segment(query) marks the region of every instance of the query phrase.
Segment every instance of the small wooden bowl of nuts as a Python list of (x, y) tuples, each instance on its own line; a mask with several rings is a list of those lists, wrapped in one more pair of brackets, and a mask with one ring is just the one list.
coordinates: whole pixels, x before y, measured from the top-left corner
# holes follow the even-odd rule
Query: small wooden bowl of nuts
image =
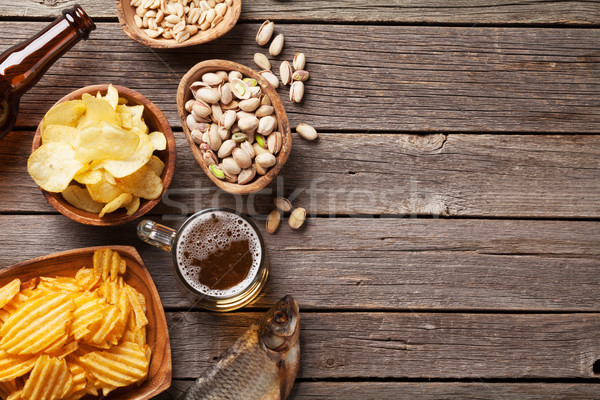
[(256, 192), (267, 186), (280, 171), (290, 154), (292, 142), (290, 126), (283, 104), (276, 91), (262, 75), (247, 67), (234, 62), (223, 60), (208, 60), (199, 63), (186, 73), (180, 82), (177, 95), (178, 111), (185, 134), (195, 158), (206, 174), (218, 186), (228, 193), (244, 195)]
[(183, 2), (175, 0), (117, 0), (117, 11), (120, 24), (125, 33), (134, 40), (144, 45), (154, 48), (174, 48), (192, 46), (209, 42), (224, 35), (232, 29), (238, 21), (241, 11), (241, 0), (184, 0)]

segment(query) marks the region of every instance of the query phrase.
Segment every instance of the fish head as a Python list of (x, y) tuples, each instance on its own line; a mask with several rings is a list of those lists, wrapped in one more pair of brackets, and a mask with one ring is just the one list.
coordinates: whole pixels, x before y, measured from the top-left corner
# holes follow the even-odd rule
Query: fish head
[(288, 295), (277, 302), (266, 314), (260, 325), (260, 333), (262, 341), (269, 350), (276, 352), (283, 352), (287, 351), (295, 345), (298, 340), (299, 332), (299, 308), (292, 296)]

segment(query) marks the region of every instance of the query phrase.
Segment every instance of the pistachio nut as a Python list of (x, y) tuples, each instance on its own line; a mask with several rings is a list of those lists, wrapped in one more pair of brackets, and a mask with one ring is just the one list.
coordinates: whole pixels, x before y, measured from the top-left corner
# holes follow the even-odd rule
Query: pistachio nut
[[(237, 175), (233, 174), (229, 174), (227, 171), (223, 170), (223, 172), (225, 176), (225, 180), (228, 182), (232, 183), (236, 183), (237, 181)], [(222, 164), (221, 167), (222, 169)]]
[(250, 87), (250, 97), (255, 97), (259, 98), (262, 93), (262, 89), (258, 86), (254, 86)]
[(293, 66), (295, 70), (303, 70), (305, 67), (305, 57), (304, 53), (297, 53), (294, 58), (293, 61)]
[(230, 156), (223, 159), (221, 164), (220, 166), (222, 170), (230, 175), (237, 175), (241, 172), (241, 168), (240, 167), (237, 163), (234, 158)]
[(244, 184), (248, 183), (255, 177), (256, 173), (256, 167), (252, 164), (250, 167), (243, 170), (242, 170), (238, 176), (238, 184)]
[(215, 73), (220, 77), (222, 82), (227, 82), (228, 78), (228, 74), (227, 72), (223, 70), (220, 70)]
[(236, 148), (237, 144), (234, 140), (230, 139), (223, 142), (218, 150), (218, 154), (217, 152), (218, 157), (222, 159), (231, 155), (234, 149)]
[(248, 133), (253, 133), (258, 127), (259, 123), (258, 119), (254, 116), (249, 116), (247, 117), (242, 117), (238, 122), (238, 126), (243, 132)]
[(261, 105), (272, 105), (272, 102), (269, 96), (265, 94), (261, 96)]
[(204, 142), (202, 142), (199, 146), (199, 147), (202, 152), (211, 151), (209, 146), (208, 143)]
[(250, 112), (242, 111), (237, 111), (236, 113), (236, 117), (238, 121), (243, 118), (248, 117), (255, 117), (255, 114)]
[(231, 80), (230, 84), (233, 95), (239, 99), (242, 100), (250, 98), (251, 93), (250, 92), (249, 87), (245, 82), (240, 79), (236, 79)]
[(225, 83), (221, 85), (218, 88), (220, 96), (220, 100), (222, 104), (229, 104), (233, 100), (233, 96), (230, 85), (229, 83)]
[(259, 46), (263, 46), (267, 44), (271, 38), (274, 31), (274, 23), (268, 20), (266, 20), (261, 26), (258, 31), (256, 37), (256, 41)]
[(240, 148), (244, 150), (249, 154), (251, 158), (255, 157), (256, 154), (252, 145), (247, 141), (242, 141), (240, 144)]
[(217, 103), (211, 105), (212, 115), (212, 120), (217, 123), (219, 122), (223, 114), (223, 112), (219, 104)]
[(237, 132), (232, 135), (232, 140), (238, 143), (244, 142), (247, 140), (248, 136), (244, 133), (240, 132)]
[(222, 141), (226, 140), (229, 138), (230, 134), (229, 130), (221, 126), (218, 126), (218, 134)]
[(197, 100), (201, 100), (207, 103), (211, 104), (216, 103), (220, 100), (220, 96), (218, 90), (214, 88), (207, 87), (203, 87), (196, 91), (195, 96)]
[(273, 154), (277, 154), (281, 150), (282, 144), (283, 136), (281, 132), (273, 132), (267, 139), (268, 150)]
[(221, 104), (221, 108), (224, 110), (235, 110), (238, 108), (239, 102), (236, 100), (232, 100), (231, 102), (226, 104), (222, 103)]
[(264, 153), (269, 153), (268, 149), (262, 147), (256, 142), (252, 144), (252, 147), (255, 153), (255, 155), (258, 155)]
[(202, 156), (205, 163), (209, 168), (212, 165), (217, 165), (218, 161), (217, 157), (213, 151), (209, 150), (204, 152)]
[(256, 110), (260, 105), (260, 99), (258, 98), (252, 98), (241, 101), (240, 100), (239, 107), (240, 109), (247, 112), (251, 112)]
[(255, 53), (254, 56), (254, 61), (261, 69), (265, 70), (269, 70), (271, 69), (271, 65), (269, 60), (266, 55), (265, 55), (261, 53)]
[(248, 87), (253, 87), (258, 85), (258, 83), (256, 79), (250, 78), (244, 78), (243, 81)]
[(199, 121), (207, 117), (212, 113), (211, 106), (205, 102), (201, 100), (196, 100), (193, 104), (191, 113), (197, 121)]
[(278, 210), (274, 210), (269, 213), (269, 214), (266, 221), (266, 230), (268, 233), (273, 234), (277, 229), (279, 227), (281, 216), (280, 212)]
[(210, 147), (210, 149), (214, 151), (218, 151), (222, 143), (222, 140), (218, 132), (218, 128), (217, 124), (212, 124), (208, 132), (208, 143)]
[(265, 117), (273, 114), (274, 112), (274, 107), (270, 105), (262, 105), (255, 111), (255, 115), (258, 119), (259, 118)]
[(267, 136), (271, 134), (277, 126), (277, 121), (273, 116), (269, 115), (260, 119), (257, 131), (260, 135)]
[(292, 82), (292, 78), (293, 72), (292, 67), (288, 61), (283, 61), (280, 66), (280, 76), (282, 83), (284, 86), (289, 84)]
[(202, 81), (208, 84), (208, 85), (215, 86), (220, 84), (224, 81), (223, 80), (222, 76), (218, 75), (217, 74), (212, 72), (209, 72), (202, 75)]
[(201, 122), (196, 121), (192, 114), (188, 114), (186, 118), (186, 124), (188, 128), (188, 129), (193, 130), (198, 129), (198, 124)]
[(290, 211), (292, 206), (290, 201), (287, 199), (283, 197), (275, 197), (274, 200), (274, 205), (280, 210), (284, 212), (288, 212)]
[(252, 164), (252, 159), (248, 153), (244, 150), (240, 148), (235, 148), (232, 153), (232, 156), (235, 161), (240, 168), (249, 168)]
[(228, 110), (224, 112), (220, 122), (222, 126), (226, 129), (230, 129), (236, 121), (236, 112), (233, 110)]
[(267, 144), (264, 137), (262, 135), (258, 134), (254, 135), (256, 143), (262, 148), (265, 149), (267, 148)]
[(256, 173), (260, 175), (264, 175), (267, 173), (267, 169), (263, 167), (257, 162), (256, 157), (254, 160), (254, 164), (253, 164), (256, 169)]
[(302, 123), (296, 127), (296, 132), (303, 138), (307, 140), (315, 140), (318, 136), (317, 130), (308, 124)]
[(202, 139), (203, 133), (198, 129), (193, 129), (190, 134), (194, 143), (198, 144), (199, 145), (204, 142), (203, 141)]
[(240, 81), (243, 77), (243, 75), (238, 71), (230, 71), (228, 75), (228, 81), (231, 82), (236, 79), (240, 79)]
[(284, 44), (284, 35), (282, 34), (278, 34), (273, 40), (269, 48), (269, 52), (271, 56), (276, 56), (280, 54), (283, 48)]
[(279, 84), (279, 80), (270, 70), (260, 71), (261, 76), (267, 80), (271, 86), (275, 87), (273, 88), (278, 88)]
[(289, 226), (293, 229), (298, 229), (304, 224), (306, 217), (306, 210), (303, 208), (299, 207), (299, 208), (294, 209), (291, 214), (288, 221)]
[(304, 86), (303, 82), (299, 81), (294, 81), (291, 86), (290, 91), (290, 101), (296, 103), (300, 103), (302, 100), (304, 93)]
[(200, 89), (205, 87), (209, 87), (211, 86), (201, 81), (195, 81), (190, 85), (190, 89), (195, 97), (195, 93)]
[(265, 168), (267, 168), (271, 167), (275, 165), (277, 161), (276, 157), (273, 154), (269, 153), (261, 153), (263, 154), (258, 154), (255, 158), (258, 164)]
[(184, 107), (187, 112), (191, 113), (193, 105), (195, 101), (194, 99), (191, 99), (186, 102)]
[(305, 81), (309, 79), (309, 72), (305, 70), (297, 70), (293, 73), (292, 78), (295, 81)]
[(210, 165), (209, 168), (213, 175), (219, 179), (223, 180), (224, 178), (225, 180), (225, 175), (223, 171), (216, 165), (212, 164), (214, 165)]

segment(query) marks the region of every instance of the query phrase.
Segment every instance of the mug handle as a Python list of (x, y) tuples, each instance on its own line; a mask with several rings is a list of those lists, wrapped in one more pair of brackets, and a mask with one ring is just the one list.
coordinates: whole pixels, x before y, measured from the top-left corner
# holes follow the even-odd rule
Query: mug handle
[(168, 252), (171, 252), (177, 232), (169, 227), (162, 225), (150, 220), (142, 220), (137, 227), (137, 236), (145, 242)]

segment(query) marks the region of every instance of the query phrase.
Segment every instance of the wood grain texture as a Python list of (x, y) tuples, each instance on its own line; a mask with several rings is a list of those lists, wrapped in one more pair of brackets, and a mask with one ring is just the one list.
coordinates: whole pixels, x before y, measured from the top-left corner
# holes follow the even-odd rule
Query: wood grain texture
[[(287, 87), (279, 89), (292, 126), (305, 121), (320, 130), (340, 131), (497, 132), (594, 133), (600, 131), (600, 100), (597, 95), (600, 90), (600, 29), (483, 28), (379, 26), (298, 24), (280, 28), (286, 34), (286, 47), (273, 66), (277, 72), (280, 60), (290, 60), (297, 51), (306, 52), (307, 70), (311, 73), (302, 105), (290, 104)], [(179, 127), (175, 101), (177, 86), (184, 73), (200, 60), (214, 58), (227, 59), (251, 66), (253, 54), (260, 49), (253, 40), (259, 24), (239, 24), (227, 35), (206, 45), (180, 50), (150, 50), (129, 39), (117, 23), (99, 23), (90, 40), (78, 44), (52, 67), (36, 87), (23, 97), (18, 126), (35, 126), (49, 106), (66, 93), (83, 86), (110, 82), (138, 90), (159, 106), (174, 127)], [(0, 33), (6, 38), (0, 46), (0, 51), (28, 37), (42, 27), (44, 23), (0, 22)]]
[[(272, 210), (272, 194), (279, 193), (289, 196), (295, 205), (305, 207), (310, 215), (391, 215), (412, 216), (419, 215), (507, 217), (593, 217), (600, 217), (600, 136), (582, 135), (559, 136), (551, 135), (498, 135), (324, 134), (315, 142), (308, 142), (294, 134), (294, 150), (278, 177), (268, 188), (252, 196), (232, 196), (216, 188), (198, 165), (182, 133), (176, 133), (177, 165), (173, 181), (162, 202), (151, 211), (154, 215), (192, 213), (204, 208), (222, 206), (265, 214)], [(27, 174), (26, 165), (32, 133), (14, 132), (3, 139), (0, 151), (0, 191), (6, 194), (0, 197), (0, 211), (5, 212), (52, 212)]]
[[(368, 382), (335, 382), (304, 381), (296, 382), (288, 400), (344, 400), (353, 399), (370, 400), (393, 399), (443, 400), (463, 400), (467, 399), (476, 400), (541, 400), (596, 399), (600, 385), (596, 383), (492, 383), (481, 381), (470, 383), (444, 382), (400, 382), (396, 383)], [(170, 389), (154, 399), (157, 400), (176, 400), (191, 384), (192, 380), (174, 380)]]
[[(464, 0), (449, 2), (441, 2), (433, 0), (381, 0), (374, 3), (366, 3), (361, 0), (344, 0), (321, 2), (298, 0), (285, 2), (272, 0), (243, 1), (242, 20), (258, 21), (270, 18), (279, 21), (368, 22), (423, 23), (489, 24), (519, 23), (524, 24), (598, 24), (600, 20), (600, 7), (597, 1), (563, 1), (551, 2), (540, 0), (528, 0), (516, 2), (508, 0)], [(100, 0), (26, 0), (22, 6), (16, 8), (10, 0), (1, 0), (0, 5), (0, 15), (9, 16), (51, 18), (59, 14), (60, 10), (79, 2), (91, 17), (116, 18), (116, 10), (112, 1)]]
[[(270, 260), (270, 274), (263, 293), (251, 308), (268, 308), (285, 294), (293, 294), (303, 310), (408, 310), (473, 310), (572, 311), (599, 312), (600, 306), (597, 289), (600, 285), (599, 263), (600, 257), (600, 226), (599, 222), (399, 219), (392, 218), (372, 219), (316, 219), (308, 219), (302, 231), (292, 231), (284, 224), (276, 235), (266, 235), (263, 222), (257, 221), (265, 241)], [(34, 257), (53, 252), (94, 245), (111, 245), (117, 243), (135, 246), (147, 264), (166, 308), (188, 309), (192, 306), (177, 289), (173, 271), (171, 255), (142, 242), (135, 235), (135, 222), (118, 227), (92, 228), (74, 222), (60, 215), (18, 216), (0, 216), (0, 225), (8, 228), (0, 231), (0, 242), (4, 245), (0, 257), (0, 268)], [(173, 219), (154, 218), (158, 222), (177, 228), (184, 218)]]
[[(491, 314), (387, 313), (314, 313), (301, 311), (301, 367), (298, 377), (305, 379), (346, 378), (416, 378), (420, 377), (439, 378), (499, 379), (504, 378), (593, 378), (592, 364), (600, 357), (600, 319), (598, 314), (539, 314), (535, 315)], [(260, 318), (263, 313), (229, 313), (224, 315), (196, 312), (167, 313), (173, 351), (173, 376), (177, 378), (195, 378), (243, 333), (251, 323)]]

